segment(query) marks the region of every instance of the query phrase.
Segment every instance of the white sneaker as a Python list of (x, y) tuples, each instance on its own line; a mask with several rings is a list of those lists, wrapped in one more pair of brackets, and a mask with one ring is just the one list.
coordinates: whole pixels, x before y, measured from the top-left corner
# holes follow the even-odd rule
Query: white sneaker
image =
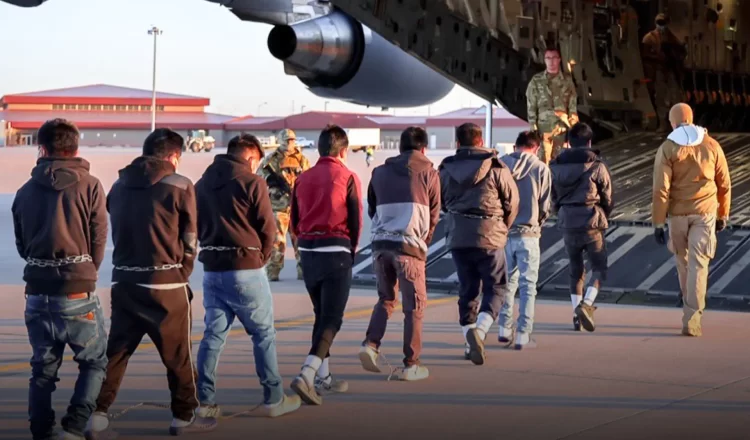
[(513, 328), (506, 328), (501, 326), (499, 330), (498, 337), (498, 342), (502, 343), (503, 344), (509, 345), (512, 343), (514, 334), (513, 336), (514, 331)]
[(205, 418), (218, 418), (221, 414), (221, 409), (219, 405), (214, 404), (214, 405), (201, 406), (197, 409), (197, 413), (198, 417)]
[(429, 377), (429, 371), (426, 367), (419, 365), (413, 365), (410, 367), (406, 367), (399, 370), (396, 376), (399, 380), (406, 381), (416, 381), (425, 379)]
[(359, 354), (359, 358), (363, 368), (367, 371), (376, 373), (380, 373), (381, 371), (377, 364), (377, 359), (379, 355), (378, 351), (367, 343), (360, 348)]
[(531, 348), (536, 348), (537, 346), (535, 340), (531, 338), (531, 335), (527, 333), (518, 333), (515, 338), (514, 345), (515, 350), (519, 350)]
[(88, 440), (108, 440), (117, 438), (118, 434), (111, 429), (109, 418), (107, 413), (100, 412), (96, 412), (91, 415), (84, 430), (84, 437)]
[(295, 411), (300, 408), (302, 402), (300, 397), (297, 395), (287, 396), (285, 394), (281, 402), (273, 406), (263, 405), (259, 411), (262, 414), (266, 417), (275, 418)]

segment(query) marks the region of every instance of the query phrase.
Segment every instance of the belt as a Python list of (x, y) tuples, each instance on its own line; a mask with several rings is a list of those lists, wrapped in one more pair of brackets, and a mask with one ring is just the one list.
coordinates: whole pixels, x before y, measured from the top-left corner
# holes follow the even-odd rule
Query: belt
[[(89, 299), (91, 296), (91, 294), (86, 292), (82, 292), (80, 293), (69, 293), (65, 294), (66, 298), (70, 300)], [(61, 295), (49, 295), (42, 293), (28, 293), (25, 295), (30, 296), (63, 296)]]

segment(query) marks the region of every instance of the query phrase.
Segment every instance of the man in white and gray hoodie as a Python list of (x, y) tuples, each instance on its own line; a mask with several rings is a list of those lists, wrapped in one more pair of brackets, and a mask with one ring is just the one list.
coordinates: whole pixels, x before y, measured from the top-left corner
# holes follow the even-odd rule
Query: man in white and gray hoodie
[[(509, 230), (508, 239), (505, 248), (507, 267), (509, 278), (504, 291), (504, 302), (499, 315), (499, 342), (507, 344), (514, 343), (515, 349), (532, 348), (536, 344), (531, 338), (534, 316), (536, 291), (540, 262), (540, 241), (542, 226), (549, 216), (551, 207), (551, 173), (546, 164), (537, 158), (537, 154), (542, 138), (536, 131), (522, 131), (517, 138), (513, 152), (500, 158), (510, 169), (519, 191), (519, 203), (518, 214)], [(513, 315), (514, 298), (517, 287), (520, 291), (519, 317), (514, 342)]]

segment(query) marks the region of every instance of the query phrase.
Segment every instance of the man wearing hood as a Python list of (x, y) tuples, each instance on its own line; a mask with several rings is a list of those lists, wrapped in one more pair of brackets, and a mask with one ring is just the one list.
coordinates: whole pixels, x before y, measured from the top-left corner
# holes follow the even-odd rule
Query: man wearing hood
[(189, 432), (213, 429), (216, 422), (194, 417), (198, 405), (192, 359), (191, 324), (191, 292), (188, 285), (188, 279), (193, 270), (197, 247), (197, 219), (195, 189), (190, 179), (176, 173), (184, 142), (182, 136), (168, 129), (157, 129), (145, 139), (142, 154), (120, 172), (107, 197), (107, 206), (110, 214), (114, 247), (111, 299), (112, 314), (107, 353), (108, 359), (107, 374), (87, 431), (87, 438), (96, 438), (111, 427), (106, 413), (115, 400), (129, 360), (146, 333), (154, 343), (167, 370), (173, 418), (169, 431), (173, 435)]
[(26, 297), (25, 321), (33, 354), (31, 361), (32, 376), (29, 382), (29, 420), (33, 440), (49, 439), (54, 437), (55, 413), (52, 407), (52, 397), (66, 344), (74, 351), (79, 372), (70, 405), (61, 421), (62, 428), (61, 439), (81, 439), (103, 381), (107, 362), (105, 321), (96, 291), (97, 272), (104, 257), (108, 229), (104, 190), (99, 180), (89, 173), (89, 162), (78, 156), (79, 130), (71, 123), (61, 118), (46, 122), (39, 130), (39, 158), (31, 173), (31, 179), (20, 188), (12, 204), (12, 214), (18, 254), (27, 262), (23, 275)]
[(657, 151), (654, 164), (652, 218), (657, 242), (664, 245), (667, 241), (665, 223), (669, 215), (669, 248), (675, 255), (679, 281), (683, 302), (682, 335), (697, 337), (702, 335), (701, 320), (705, 304), (709, 265), (715, 254), (717, 244), (716, 233), (726, 228), (730, 211), (731, 195), (731, 182), (726, 158), (718, 142), (709, 136), (704, 128), (693, 125), (693, 111), (687, 104), (681, 103), (671, 108), (669, 117), (673, 130)]
[(373, 262), (376, 275), (379, 300), (375, 306), (359, 356), (364, 369), (380, 373), (377, 363), (378, 351), (386, 331), (387, 323), (397, 303), (397, 288), (401, 289), (404, 315), (404, 334), (403, 347), (405, 367), (399, 373), (399, 379), (411, 381), (425, 379), (429, 374), (428, 369), (420, 364), (424, 310), (427, 303), (426, 280), (426, 257), (440, 213), (440, 183), (439, 176), (432, 163), (424, 154), (428, 141), (427, 131), (418, 127), (409, 127), (402, 133), (399, 147), (401, 155), (386, 160), (384, 164), (374, 169), (368, 189), (368, 213), (372, 221), (372, 238)]
[(519, 134), (515, 143), (514, 152), (500, 158), (510, 169), (519, 190), (519, 212), (510, 230), (505, 249), (509, 278), (505, 293), (505, 298), (499, 317), (499, 342), (508, 344), (513, 342), (513, 307), (516, 288), (520, 288), (519, 316), (514, 345), (518, 349), (535, 347), (535, 343), (530, 336), (533, 330), (536, 287), (540, 262), (540, 239), (543, 225), (550, 213), (551, 197), (551, 176), (549, 168), (536, 156), (542, 140), (537, 132), (525, 131)]
[(255, 366), (264, 395), (264, 406), (259, 409), (265, 416), (276, 417), (298, 409), (301, 403), (298, 396), (287, 397), (284, 393), (277, 360), (272, 297), (269, 282), (264, 267), (272, 252), (276, 229), (276, 225), (266, 182), (255, 173), (264, 154), (261, 145), (255, 136), (244, 134), (233, 138), (228, 143), (227, 154), (218, 154), (195, 186), (198, 211), (198, 238), (202, 248), (198, 258), (204, 264), (203, 297), (205, 312), (205, 328), (198, 354), (198, 395), (200, 403), (198, 414), (205, 418), (218, 418), (221, 409), (216, 403), (216, 370), (228, 334), (236, 317), (253, 340)]
[[(557, 227), (563, 231), (565, 247), (569, 260), (571, 301), (574, 311), (573, 325), (576, 331), (580, 331), (581, 326), (588, 331), (594, 332), (595, 327), (593, 316), (596, 309), (593, 305), (597, 296), (601, 285), (606, 279), (608, 260), (605, 237), (605, 232), (608, 227), (608, 219), (613, 209), (611, 177), (608, 168), (600, 158), (598, 150), (590, 149), (594, 133), (586, 123), (578, 123), (569, 131), (568, 140), (571, 148), (565, 151), (550, 164), (553, 182), (552, 195), (554, 208), (557, 213)], [(587, 254), (592, 270), (592, 276), (584, 298), (583, 289), (585, 279), (584, 250)]]
[(277, 232), (271, 256), (266, 265), (266, 269), (270, 281), (279, 281), (279, 275), (284, 266), (287, 232), (289, 232), (296, 259), (298, 280), (302, 280), (303, 278), (297, 239), (293, 231), (290, 231), (290, 210), (292, 193), (299, 175), (310, 168), (310, 163), (296, 144), (296, 133), (290, 129), (283, 129), (278, 134), (279, 148), (263, 159), (257, 172), (263, 177), (267, 184), (272, 206), (276, 220)]
[[(439, 167), (442, 209), (446, 214), (447, 236), (446, 240), (456, 267), (460, 287), (458, 304), (459, 320), (467, 345), (465, 357), (477, 365), (482, 365), (485, 359), (484, 340), (491, 326), (497, 318), (501, 307), (507, 282), (505, 248), (508, 232), (518, 213), (519, 198), (518, 189), (508, 167), (497, 156), (497, 152), (484, 146), (481, 128), (472, 122), (459, 126), (456, 132), (458, 150), (455, 155), (445, 158)], [(480, 292), (483, 299), (479, 305)]]

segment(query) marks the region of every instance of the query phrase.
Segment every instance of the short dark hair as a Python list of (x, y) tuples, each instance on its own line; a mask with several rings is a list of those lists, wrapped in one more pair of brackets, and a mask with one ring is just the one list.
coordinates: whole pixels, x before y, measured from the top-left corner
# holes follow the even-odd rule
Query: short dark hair
[(261, 160), (264, 156), (264, 152), (259, 140), (253, 135), (244, 133), (234, 137), (228, 142), (227, 153), (231, 155), (239, 155), (248, 150), (256, 150), (258, 153)]
[(428, 134), (424, 128), (413, 126), (404, 130), (401, 134), (399, 148), (400, 152), (404, 152), (414, 150), (420, 150), (424, 148), (428, 145)]
[(523, 131), (519, 133), (519, 134), (515, 142), (515, 146), (520, 148), (531, 149), (538, 147), (542, 141), (542, 136), (536, 131)]
[(162, 159), (166, 159), (175, 154), (180, 157), (182, 153), (184, 144), (184, 138), (176, 132), (167, 128), (158, 128), (148, 135), (144, 142), (142, 154), (145, 156), (151, 156)]
[(572, 127), (569, 131), (567, 135), (567, 139), (569, 144), (571, 148), (583, 147), (587, 147), (590, 141), (592, 141), (594, 135), (593, 131), (590, 126), (585, 123), (579, 122)]
[(548, 52), (555, 52), (559, 55), (561, 56), (561, 53), (559, 48), (555, 46), (549, 46), (545, 49), (545, 53)]
[(38, 132), (38, 143), (46, 152), (50, 156), (59, 156), (66, 157), (73, 156), (77, 153), (79, 146), (80, 133), (75, 124), (65, 119), (59, 118), (49, 120), (42, 125)]
[(348, 137), (346, 131), (338, 125), (328, 124), (321, 132), (318, 142), (318, 151), (321, 157), (335, 157), (339, 155), (342, 150), (346, 150), (349, 145)]
[(456, 129), (456, 136), (457, 140), (461, 146), (478, 146), (481, 142), (483, 138), (482, 134), (482, 130), (477, 124), (471, 123), (464, 123)]

